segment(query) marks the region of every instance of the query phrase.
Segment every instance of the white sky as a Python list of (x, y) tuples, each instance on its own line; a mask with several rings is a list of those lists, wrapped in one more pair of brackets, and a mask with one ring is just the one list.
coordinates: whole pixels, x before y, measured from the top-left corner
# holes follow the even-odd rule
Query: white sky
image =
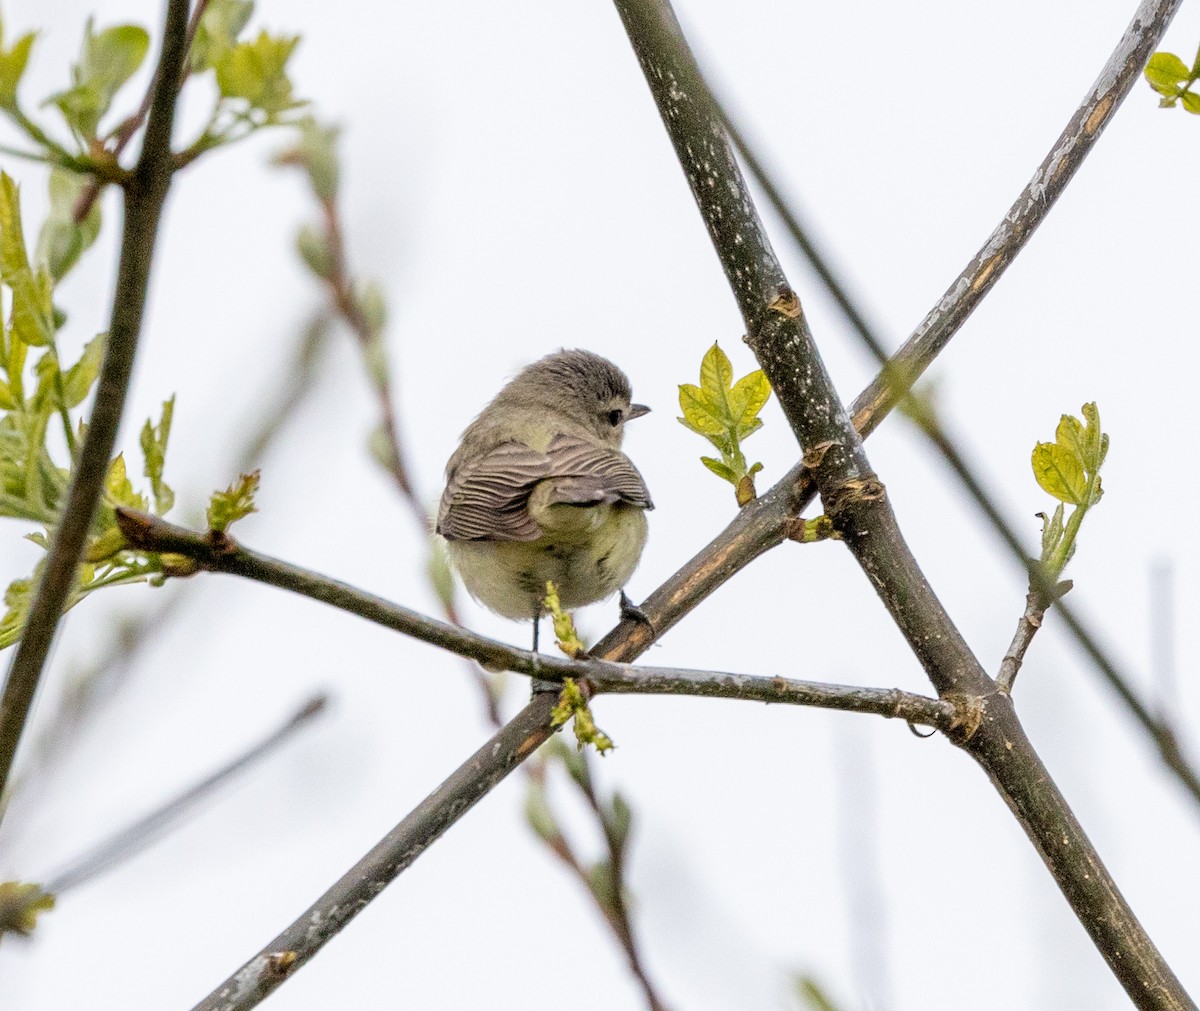
[[(293, 77), (323, 116), (344, 123), (345, 219), (353, 265), (384, 283), (391, 307), (390, 347), (415, 478), (431, 500), (458, 433), (513, 369), (557, 346), (586, 346), (619, 362), (655, 413), (632, 428), (627, 445), (659, 507), (631, 594), (641, 600), (730, 519), (733, 496), (696, 461), (705, 446), (674, 421), (676, 384), (694, 380), (703, 350), (719, 339), (741, 374), (753, 367), (728, 290), (613, 8), (605, 3), (340, 4), (265, 0), (253, 25), (304, 33)], [(238, 752), (318, 685), (338, 695), (331, 716), (143, 856), (65, 897), (29, 942), (0, 948), (6, 1010), (188, 1008), (296, 916), (483, 741), (488, 732), (458, 660), (327, 608), (227, 577), (200, 577), (183, 588), (194, 602), (54, 776), (16, 804), (5, 823), (0, 876), (36, 879)], [(674, 1009), (787, 1008), (786, 973), (812, 970), (848, 1008), (868, 1006), (846, 876), (882, 880), (890, 1003), (892, 1009), (1013, 1008), (1124, 1008), (1128, 1003), (1003, 803), (966, 756), (878, 719), (719, 701), (608, 698), (594, 712), (619, 745), (601, 772), (636, 808), (632, 885), (647, 964)], [(1200, 122), (1159, 109), (1140, 83), (1048, 221), (932, 371), (946, 417), (1033, 548), (1046, 499), (1029, 473), (1029, 450), (1067, 412), (1094, 398), (1112, 438), (1103, 505), (1087, 518), (1071, 598), (1150, 693), (1150, 570), (1158, 559), (1175, 567), (1179, 687), (1164, 703), (1184, 726), (1200, 726), (1200, 698), (1187, 675), (1199, 653), (1200, 543), (1194, 533), (1195, 240), (1200, 204), (1193, 179)], [(1136, 7), (1133, 0), (972, 4), (694, 2), (679, 10), (716, 82), (895, 345), (913, 328), (999, 221), (1093, 81)], [(640, 998), (596, 912), (524, 826), (519, 775), (480, 804), (268, 1003), (273, 1008), (636, 1008)], [(297, 327), (318, 297), (290, 250), (295, 227), (312, 214), (299, 180), (264, 166), (283, 136), (209, 156), (178, 179), (170, 201), (123, 446), (167, 394), (179, 394), (167, 469), (186, 512), (233, 477), (231, 452), (281, 374)], [(1174, 784), (1052, 618), (1034, 643), (1016, 693), (1029, 733), (1126, 895), (1185, 984), (1200, 992), (1196, 928), (1200, 811)], [(260, 512), (239, 529), (248, 544), (433, 613), (413, 524), (363, 447), (376, 413), (350, 341), (338, 339), (316, 398), (264, 467)], [(666, 636), (650, 662), (929, 690), (922, 673), (846, 551), (827, 545), (781, 547), (743, 573)], [(988, 669), (997, 667), (1023, 606), (1022, 577), (946, 472), (899, 418), (871, 438), (869, 452), (928, 577)], [(86, 17), (158, 25), (161, 5), (150, 0), (9, 0), (6, 30), (44, 29), (24, 91), (30, 101), (62, 85)], [(769, 216), (767, 221), (842, 395), (851, 399), (872, 375), (868, 360)], [(40, 711), (122, 616), (153, 605), (152, 589), (107, 592), (71, 614)], [(71, 316), (63, 345), (77, 347), (107, 320), (118, 205), (109, 197), (103, 244), (59, 293)], [(798, 453), (775, 402), (749, 447), (773, 483)], [(31, 569), (37, 551), (8, 523), (0, 550), (3, 583)], [(1186, 6), (1166, 42), (1188, 60), (1200, 36), (1200, 11)], [(0, 159), (23, 183), (27, 222), (36, 222), (45, 182), (30, 165)], [(523, 645), (527, 631), (469, 606), (471, 626)], [(616, 607), (594, 607), (580, 621), (593, 637), (610, 627)], [(588, 819), (571, 819), (580, 849), (595, 852)]]

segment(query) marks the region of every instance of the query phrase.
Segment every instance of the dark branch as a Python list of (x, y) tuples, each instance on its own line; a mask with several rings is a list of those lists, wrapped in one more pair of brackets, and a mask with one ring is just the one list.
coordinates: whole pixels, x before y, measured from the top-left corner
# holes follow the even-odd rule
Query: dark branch
[(163, 47), (157, 72), (160, 85), (155, 89), (140, 158), (125, 188), (125, 220), (112, 314), (104, 360), (97, 385), (94, 405), (61, 518), (55, 528), (42, 575), (29, 608), (27, 620), (0, 699), (0, 793), (9, 779), (13, 761), (65, 602), (72, 587), (113, 450), (129, 384), (141, 326), (160, 216), (171, 180), (171, 138), (178, 87), (186, 48), (188, 0), (168, 0), (163, 35)]
[(1177, 1008), (1194, 1006), (1120, 894), (1024, 734), (1007, 695), (996, 690), (929, 587), (903, 539), (881, 483), (873, 476), (857, 433), (844, 412), (813, 344), (801, 307), (773, 255), (725, 137), (721, 123), (669, 6), (661, 0), (617, 0), (617, 6), (746, 323), (747, 339), (767, 375), (811, 467), (826, 509), (941, 695), (965, 695), (980, 709), (980, 722), (957, 738), (987, 771), (1033, 841), (1077, 914), (1133, 1001), (1141, 1008)]

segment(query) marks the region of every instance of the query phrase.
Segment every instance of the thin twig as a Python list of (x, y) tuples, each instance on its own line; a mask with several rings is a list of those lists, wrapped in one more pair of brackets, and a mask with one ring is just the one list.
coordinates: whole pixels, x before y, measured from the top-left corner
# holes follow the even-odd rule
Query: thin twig
[[(114, 142), (111, 148), (106, 148), (108, 156), (102, 160), (112, 164), (116, 170), (120, 170), (119, 157), (145, 121), (160, 78), (161, 66), (152, 78), (137, 111), (122, 122), (113, 133)], [(105, 183), (113, 180), (94, 173), (80, 193), (73, 211), (73, 216), (76, 224), (82, 223), (89, 213)], [(190, 52), (201, 19), (210, 0), (196, 0), (186, 31), (185, 56)], [(190, 72), (190, 64), (182, 63), (180, 71), (180, 78), (176, 91), (181, 90)]]
[(65, 602), (76, 577), (76, 572), (107, 471), (126, 397), (142, 322), (159, 220), (171, 178), (171, 137), (180, 72), (186, 52), (187, 0), (168, 0), (158, 74), (168, 84), (155, 89), (141, 155), (125, 190), (126, 202), (124, 229), (110, 327), (92, 413), (61, 517), (55, 529), (42, 574), (31, 602), (23, 634), (0, 697), (0, 794), (4, 790)]
[(1194, 1006), (1128, 906), (1025, 735), (1006, 693), (998, 693), (930, 588), (902, 537), (882, 484), (872, 472), (855, 429), (844, 412), (814, 344), (800, 304), (774, 256), (713, 106), (671, 9), (663, 0), (617, 0), (617, 6), (743, 317), (749, 342), (812, 466), (824, 507), (941, 695), (967, 695), (979, 708), (980, 721), (955, 737), (987, 771), (1029, 835), (1082, 923), (1135, 1004), (1142, 1008), (1185, 1008)]
[(308, 700), (271, 734), (210, 775), (71, 862), (48, 878), (43, 889), (56, 896), (93, 878), (139, 852), (156, 839), (165, 828), (195, 809), (198, 804), (253, 764), (269, 755), (324, 711), (328, 704), (328, 696), (321, 693)]
[(1036, 633), (1041, 627), (1046, 609), (1040, 594), (1032, 590), (1027, 595), (1025, 609), (1020, 619), (1012, 641), (1005, 654), (996, 678), (997, 685), (1009, 692), (1023, 662), (1025, 654)]
[[(330, 253), (330, 269), (325, 277), (334, 307), (357, 338), (363, 355), (369, 361), (373, 343), (381, 339), (364, 313), (353, 287), (347, 265), (344, 237), (336, 197), (321, 199), (322, 212), (324, 216), (327, 247)], [(384, 369), (370, 369), (370, 381), (376, 393), (380, 414), (380, 430), (384, 434), (387, 449), (386, 468), (396, 483), (422, 532), (428, 534), (432, 529), (430, 517), (411, 480), (399, 433), (392, 396), (390, 377)]]
[[(923, 357), (906, 358), (905, 351), (919, 339), (930, 354), (936, 354), (966, 319), (971, 307), (965, 303), (978, 298), (1019, 252), (1084, 159), (1096, 139), (1136, 81), (1148, 53), (1159, 44), (1168, 22), (1162, 18), (1145, 23), (1145, 32), (1136, 36), (1126, 34), (1088, 95), (1041, 165), (1034, 182), (1055, 165), (1061, 185), (1050, 191), (1050, 200), (1033, 200), (1035, 182), (1025, 188), (1002, 223), (896, 357), (888, 360), (883, 341), (849, 292), (850, 287), (826, 259), (746, 136), (732, 123), (726, 110), (717, 106), (734, 145), (791, 236), (864, 344), (885, 366), (881, 376), (917, 378)], [(1066, 627), (1090, 656), (1104, 658), (1095, 665), (1157, 747), (1164, 763), (1200, 805), (1200, 775), (1181, 753), (1170, 724), (1139, 697), (1131, 681), (1102, 650), (1095, 635), (1076, 614)], [(927, 414), (917, 413), (918, 424), (949, 463), (992, 526), (1033, 580), (1040, 576), (1016, 533), (998, 512), (960, 450), (942, 426), (921, 424)], [(998, 263), (989, 253), (999, 235), (1012, 254)], [(860, 396), (853, 413), (861, 435), (870, 431), (861, 425), (867, 405)], [(1081, 131), (1081, 126), (1095, 122), (1095, 129)], [(1121, 68), (1114, 76), (1107, 71), (1112, 65)]]
[(318, 951), (469, 809), (551, 736), (550, 714), (557, 700), (554, 692), (536, 694), (530, 703), (402, 821), (302, 915), (198, 1005), (193, 1011), (243, 1011), (253, 1008)]
[(245, 548), (225, 534), (216, 541), (212, 536), (190, 531), (155, 516), (121, 507), (117, 511), (117, 520), (130, 545), (140, 551), (184, 555), (210, 571), (236, 575), (308, 597), (491, 667), (546, 680), (587, 679), (597, 693), (690, 695), (811, 706), (894, 717), (948, 731), (960, 716), (953, 703), (889, 689), (871, 689), (754, 675), (633, 666), (599, 658), (568, 659), (521, 650), (454, 624), (443, 622), (341, 582)]

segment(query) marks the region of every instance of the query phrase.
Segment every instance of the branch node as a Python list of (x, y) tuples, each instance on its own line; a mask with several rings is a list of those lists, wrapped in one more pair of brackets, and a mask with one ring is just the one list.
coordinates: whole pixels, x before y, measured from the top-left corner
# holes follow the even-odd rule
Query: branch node
[(853, 478), (842, 481), (822, 493), (822, 497), (827, 514), (835, 519), (853, 504), (880, 501), (886, 497), (886, 487), (874, 474), (861, 478)]
[(942, 700), (954, 705), (955, 713), (945, 732), (952, 742), (960, 746), (965, 746), (971, 739), (982, 725), (985, 709), (985, 702), (982, 697), (955, 692), (942, 695)]
[(286, 950), (267, 953), (263, 968), (264, 974), (277, 978), (286, 977), (294, 968), (297, 961), (297, 953), (293, 950)]
[(820, 465), (825, 456), (837, 443), (833, 441), (824, 441), (813, 446), (803, 454), (802, 464), (811, 471), (815, 471)]
[(802, 314), (801, 304), (797, 295), (793, 290), (785, 286), (781, 291), (768, 305), (768, 309), (789, 319), (798, 319)]

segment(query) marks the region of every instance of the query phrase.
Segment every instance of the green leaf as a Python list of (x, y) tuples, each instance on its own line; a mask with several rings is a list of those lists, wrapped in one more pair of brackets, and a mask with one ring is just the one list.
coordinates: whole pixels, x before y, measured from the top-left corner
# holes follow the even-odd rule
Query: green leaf
[(174, 503), (174, 492), (162, 479), (166, 447), (170, 432), (175, 398), (173, 396), (163, 403), (161, 418), (158, 425), (152, 425), (148, 419), (142, 430), (140, 441), (145, 463), (144, 473), (150, 480), (155, 503), (155, 510), (158, 515), (163, 515), (171, 509)]
[(138, 69), (144, 60), (149, 48), (149, 35), (143, 27), (128, 24), (115, 26), (95, 34), (90, 18), (86, 25), (83, 45), (79, 61), (72, 67), (72, 87), (51, 97), (48, 102), (57, 106), (68, 123), (85, 141), (96, 138), (100, 119), (106, 114), (116, 94)]
[(589, 887), (598, 904), (605, 910), (612, 910), (618, 885), (610, 860), (603, 860), (598, 862), (589, 869), (588, 880)]
[(561, 832), (549, 807), (544, 787), (535, 780), (529, 778), (526, 796), (525, 811), (526, 822), (543, 841), (552, 842), (561, 838)]
[(724, 434), (728, 428), (720, 405), (712, 403), (703, 389), (691, 384), (679, 384), (679, 403), (684, 417), (677, 419), (686, 427), (700, 434), (707, 436)]
[(715, 341), (712, 346), (702, 359), (700, 371), (700, 385), (712, 406), (723, 408), (726, 419), (733, 420), (729, 410), (728, 395), (733, 379), (733, 373), (731, 361)]
[(5, 50), (0, 46), (0, 107), (11, 110), (16, 107), (17, 89), (26, 67), (35, 36), (32, 32), (18, 39), (11, 49)]
[(798, 975), (795, 981), (797, 995), (807, 1011), (839, 1011), (838, 1007), (820, 984), (811, 975)]
[(1064, 506), (1060, 501), (1052, 517), (1047, 517), (1045, 513), (1037, 514), (1043, 519), (1042, 545), (1041, 558), (1043, 562), (1047, 560), (1062, 538), (1064, 515)]
[(323, 125), (311, 117), (306, 117), (297, 122), (298, 136), (293, 145), (278, 152), (274, 159), (276, 165), (292, 165), (300, 167), (307, 173), (310, 184), (319, 201), (329, 203), (336, 198), (340, 177), (340, 169), (337, 148), (337, 140), (341, 129), (334, 125)]
[(1081, 470), (1089, 470), (1087, 459), (1087, 441), (1084, 424), (1075, 417), (1063, 414), (1056, 429), (1056, 444), (1075, 457)]
[(85, 344), (80, 359), (64, 373), (63, 390), (67, 409), (76, 407), (85, 400), (98, 377), (104, 354), (106, 343), (106, 335), (101, 334)]
[(739, 479), (734, 470), (722, 462), (710, 457), (703, 456), (699, 459), (708, 469), (718, 476), (732, 484), (736, 485)]
[(633, 817), (632, 810), (622, 794), (615, 792), (612, 797), (607, 816), (605, 820), (607, 828), (615, 849), (619, 851), (623, 849), (627, 841), (632, 824)]
[(39, 885), (14, 881), (0, 882), (0, 935), (11, 932), (27, 935), (31, 934), (36, 927), (38, 915), (53, 908), (55, 904), (55, 897), (51, 894), (44, 892)]
[(22, 228), (19, 200), (19, 187), (7, 173), (0, 172), (0, 279), (7, 283), (20, 272), (30, 270)]
[(41, 229), (35, 254), (35, 262), (44, 266), (55, 281), (60, 280), (95, 241), (101, 226), (100, 202), (94, 200), (85, 219), (77, 224), (75, 220), (75, 209), (89, 181), (88, 177), (55, 167), (49, 179), (50, 211)]
[(1189, 113), (1196, 115), (1200, 115), (1200, 94), (1189, 90), (1184, 92), (1181, 97), (1183, 108)]
[(257, 511), (254, 499), (260, 482), (260, 474), (257, 470), (248, 474), (244, 474), (224, 492), (217, 492), (212, 495), (207, 512), (208, 529), (215, 532), (223, 532), (228, 526), (253, 512)]
[(306, 224), (298, 231), (296, 244), (299, 255), (315, 276), (323, 280), (331, 277), (336, 265), (335, 257), (329, 245), (325, 230)]
[(4, 600), (7, 610), (0, 622), (0, 650), (18, 641), (32, 597), (32, 579), (15, 579), (5, 590)]
[(298, 36), (271, 36), (264, 29), (252, 42), (239, 42), (215, 64), (217, 83), (223, 98), (240, 99), (271, 117), (302, 104), (293, 97), (293, 86), (286, 72), (286, 66), (299, 40)]
[(254, 6), (252, 0), (211, 0), (199, 22), (190, 55), (193, 73), (201, 73), (216, 66), (236, 45), (238, 37), (250, 19)]
[(36, 274), (25, 268), (6, 280), (12, 292), (11, 324), (14, 332), (28, 346), (49, 346), (54, 339), (55, 327), (52, 294), (53, 282), (45, 269), (40, 268)]
[(1057, 443), (1040, 443), (1034, 448), (1032, 456), (1032, 467), (1038, 483), (1046, 492), (1063, 502), (1076, 505), (1082, 503), (1086, 493), (1086, 480), (1081, 462), (1075, 452)]
[(1151, 55), (1144, 73), (1147, 80), (1153, 88), (1163, 94), (1172, 93), (1180, 83), (1190, 80), (1191, 75), (1189, 69), (1177, 55), (1166, 52), (1159, 52)]
[(15, 410), (18, 405), (7, 382), (0, 381), (0, 410), (7, 411)]
[[(771, 388), (763, 370), (757, 370), (743, 377), (734, 384), (729, 396), (729, 400), (732, 418), (738, 429), (739, 438), (744, 438), (762, 425), (757, 416), (770, 397)], [(746, 430), (753, 422), (758, 422), (753, 427)]]
[(135, 491), (128, 478), (123, 454), (118, 454), (110, 465), (105, 481), (105, 489), (107, 497), (111, 504), (125, 506), (142, 511), (146, 510), (148, 505), (145, 497)]

